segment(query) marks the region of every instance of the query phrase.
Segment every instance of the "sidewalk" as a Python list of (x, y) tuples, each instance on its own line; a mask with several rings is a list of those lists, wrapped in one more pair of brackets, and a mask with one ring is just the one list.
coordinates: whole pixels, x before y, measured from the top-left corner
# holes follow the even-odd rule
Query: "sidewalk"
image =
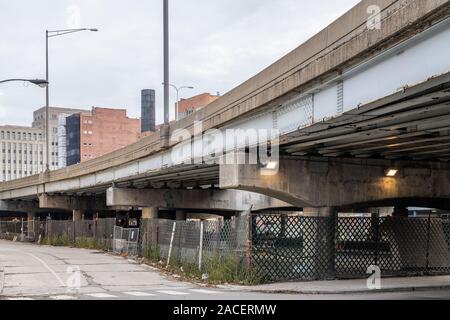
[(296, 282), (278, 283), (253, 286), (226, 286), (227, 289), (256, 292), (269, 293), (287, 293), (310, 294), (334, 294), (357, 293), (392, 292), (427, 290), (450, 289), (450, 276), (432, 276), (428, 277), (419, 277), (385, 278), (381, 280), (381, 290), (368, 290), (366, 283), (366, 279), (339, 280), (327, 281)]

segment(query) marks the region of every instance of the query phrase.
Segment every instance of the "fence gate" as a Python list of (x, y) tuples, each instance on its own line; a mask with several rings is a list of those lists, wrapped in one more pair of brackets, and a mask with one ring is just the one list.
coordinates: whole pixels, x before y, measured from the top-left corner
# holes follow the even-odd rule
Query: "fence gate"
[(113, 249), (114, 253), (121, 254), (125, 254), (131, 256), (138, 256), (139, 228), (124, 228), (116, 226), (114, 228)]

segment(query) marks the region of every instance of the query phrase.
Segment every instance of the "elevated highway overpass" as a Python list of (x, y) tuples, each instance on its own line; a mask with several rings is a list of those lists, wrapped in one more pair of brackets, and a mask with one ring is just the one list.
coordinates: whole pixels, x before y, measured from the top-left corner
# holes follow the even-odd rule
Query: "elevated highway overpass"
[[(395, 205), (401, 203), (428, 204), (444, 208), (450, 196), (450, 62), (450, 0), (371, 0), (361, 2), (329, 26), (293, 51), (207, 107), (182, 120), (163, 127), (160, 131), (128, 147), (82, 164), (0, 184), (0, 199), (3, 208), (20, 209), (20, 203), (29, 206), (30, 202), (41, 208), (64, 207), (68, 210), (80, 210), (79, 198), (101, 198), (106, 208), (126, 206), (151, 207), (174, 206), (170, 209), (222, 209), (245, 210), (250, 204), (259, 209), (291, 206), (300, 207), (343, 207), (383, 204)], [(195, 134), (197, 122), (202, 124), (202, 133), (214, 129), (224, 132), (238, 128), (244, 135), (250, 129), (278, 130), (280, 137), (273, 141), (280, 149), (279, 173), (272, 176), (261, 176), (259, 164), (219, 165), (219, 157), (208, 163), (174, 162), (173, 152), (180, 144), (177, 139), (171, 139), (181, 128)], [(379, 28), (369, 28), (367, 7), (376, 4), (381, 10)], [(134, 204), (123, 200), (129, 189), (139, 190), (141, 200)], [(240, 203), (232, 202), (236, 195), (228, 189), (249, 191)], [(399, 168), (398, 177), (386, 177), (385, 172), (387, 168)], [(176, 203), (167, 199), (171, 192), (181, 200)], [(213, 200), (199, 203), (202, 195), (190, 196), (203, 192), (205, 198)], [(235, 145), (225, 143), (227, 151), (234, 150)], [(199, 190), (213, 187), (223, 190)], [(244, 137), (251, 141), (253, 136)]]

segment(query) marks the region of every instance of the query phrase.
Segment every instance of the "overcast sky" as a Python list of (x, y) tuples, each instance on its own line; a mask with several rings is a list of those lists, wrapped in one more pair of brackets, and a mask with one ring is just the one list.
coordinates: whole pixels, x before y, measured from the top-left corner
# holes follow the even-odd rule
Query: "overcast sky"
[[(131, 117), (140, 117), (140, 90), (144, 88), (156, 88), (157, 100), (157, 119), (162, 122), (162, 61), (162, 0), (13, 0), (0, 0), (0, 80), (11, 78), (45, 78), (45, 31), (75, 27), (99, 28), (99, 33), (86, 32), (50, 39), (50, 57), (51, 105), (88, 109), (93, 106), (100, 107), (126, 108)], [(183, 97), (205, 92), (216, 93), (225, 93), (257, 73), (305, 41), (355, 5), (359, 0), (181, 0), (171, 0), (171, 82), (178, 85), (195, 85), (195, 90), (182, 92)], [(23, 83), (0, 84), (0, 124), (31, 125), (32, 111), (45, 105), (45, 90), (32, 86), (24, 87)], [(172, 104), (176, 93), (172, 90)]]

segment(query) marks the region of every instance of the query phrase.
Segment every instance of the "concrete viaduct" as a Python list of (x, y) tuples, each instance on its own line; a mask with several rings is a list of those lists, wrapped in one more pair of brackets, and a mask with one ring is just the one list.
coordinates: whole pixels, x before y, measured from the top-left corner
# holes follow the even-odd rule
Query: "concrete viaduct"
[[(132, 207), (141, 209), (145, 218), (157, 217), (159, 209), (177, 210), (177, 218), (183, 219), (186, 211), (207, 212), (232, 212), (278, 208), (303, 208), (305, 213), (316, 215), (333, 213), (338, 208), (365, 208), (381, 205), (397, 206), (418, 205), (450, 209), (450, 28), (450, 0), (370, 0), (361, 2), (326, 28), (284, 57), (205, 108), (182, 120), (163, 127), (157, 132), (128, 147), (82, 164), (0, 184), (0, 210), (34, 212), (42, 210), (68, 210), (77, 218), (83, 210), (118, 210)], [(210, 162), (174, 162), (172, 155), (181, 142), (173, 138), (181, 128), (195, 135), (199, 120), (202, 126), (200, 134), (214, 129), (219, 134), (231, 129), (238, 130), (251, 142), (250, 129), (278, 130), (280, 138), (271, 141), (273, 149), (278, 149), (280, 156), (275, 165), (280, 170), (272, 175), (263, 175), (260, 164), (222, 164), (215, 153)], [(380, 7), (380, 15), (371, 17), (367, 9), (373, 5)], [(224, 144), (226, 152), (235, 151), (235, 145)], [(386, 170), (396, 170), (397, 174), (390, 177), (386, 175)]]

